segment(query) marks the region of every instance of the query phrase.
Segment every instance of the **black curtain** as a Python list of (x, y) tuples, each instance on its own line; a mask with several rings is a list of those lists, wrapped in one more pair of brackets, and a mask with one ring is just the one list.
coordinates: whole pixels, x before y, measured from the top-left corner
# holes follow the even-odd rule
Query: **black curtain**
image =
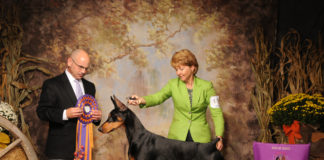
[(281, 37), (287, 33), (291, 28), (296, 29), (300, 34), (303, 39), (307, 38), (310, 39), (317, 44), (319, 35), (320, 34), (323, 39), (324, 33), (324, 0), (278, 0), (278, 12), (277, 35), (277, 42), (281, 43), (280, 42)]

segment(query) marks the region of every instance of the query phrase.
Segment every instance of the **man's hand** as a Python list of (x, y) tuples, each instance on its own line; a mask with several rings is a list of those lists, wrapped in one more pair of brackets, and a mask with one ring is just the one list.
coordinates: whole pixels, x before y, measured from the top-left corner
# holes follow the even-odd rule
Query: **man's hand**
[(81, 116), (83, 112), (82, 111), (79, 107), (71, 107), (66, 110), (66, 114), (68, 119), (73, 118), (77, 118)]
[(101, 120), (102, 114), (101, 110), (93, 110), (92, 113), (92, 120), (97, 120), (97, 121)]

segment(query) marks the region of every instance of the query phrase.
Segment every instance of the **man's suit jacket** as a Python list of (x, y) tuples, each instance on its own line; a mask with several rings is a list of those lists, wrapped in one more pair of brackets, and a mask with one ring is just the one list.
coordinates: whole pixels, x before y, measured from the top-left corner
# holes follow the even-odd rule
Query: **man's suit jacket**
[[(42, 120), (49, 121), (49, 127), (47, 143), (46, 148), (46, 155), (50, 158), (62, 158), (73, 159), (73, 155), (75, 150), (76, 140), (76, 130), (77, 118), (67, 120), (63, 120), (63, 113), (64, 109), (71, 107), (76, 106), (77, 99), (70, 83), (66, 74), (66, 72), (53, 78), (47, 80), (43, 83), (42, 92), (40, 98), (39, 104), (37, 108), (37, 113), (38, 117)], [(82, 81), (84, 86), (85, 94), (89, 94), (95, 97), (95, 92), (96, 92), (94, 84), (82, 78)]]
[[(160, 91), (154, 94), (147, 96), (143, 96), (147, 104), (139, 106), (142, 108), (158, 105), (164, 102), (168, 98), (172, 97), (174, 106), (174, 113), (172, 122), (168, 134), (168, 138), (180, 140), (185, 141), (189, 129), (194, 141), (204, 143), (211, 141), (211, 135), (210, 128), (207, 122), (206, 117), (206, 110), (210, 103), (210, 97), (215, 95), (215, 91), (211, 82), (195, 77), (192, 95), (192, 107), (191, 109), (189, 96), (187, 88), (185, 83), (178, 78), (173, 79), (168, 82)], [(211, 114), (214, 122), (215, 130), (217, 136), (222, 136), (224, 129), (224, 121), (222, 112), (221, 108), (214, 108), (210, 107)]]

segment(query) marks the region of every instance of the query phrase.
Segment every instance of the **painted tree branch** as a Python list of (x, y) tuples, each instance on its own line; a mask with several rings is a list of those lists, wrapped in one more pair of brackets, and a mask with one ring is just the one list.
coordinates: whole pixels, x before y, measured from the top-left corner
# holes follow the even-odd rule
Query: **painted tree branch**
[(108, 59), (105, 60), (105, 62), (109, 64), (115, 61), (123, 58), (128, 55), (132, 54), (134, 51), (135, 50), (139, 48), (148, 47), (154, 47), (158, 48), (159, 46), (160, 45), (167, 42), (170, 38), (173, 38), (176, 34), (181, 32), (182, 27), (184, 24), (183, 22), (179, 27), (179, 29), (174, 31), (174, 32), (169, 35), (162, 41), (157, 41), (153, 43), (145, 44), (140, 44), (132, 46), (128, 46), (125, 50), (127, 51), (125, 52), (120, 54), (112, 58)]

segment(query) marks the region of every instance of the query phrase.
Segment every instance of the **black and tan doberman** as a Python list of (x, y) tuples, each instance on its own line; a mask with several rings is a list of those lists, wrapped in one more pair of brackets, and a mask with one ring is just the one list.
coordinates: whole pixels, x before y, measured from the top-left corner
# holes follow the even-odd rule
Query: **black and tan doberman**
[(212, 142), (208, 143), (185, 142), (176, 140), (169, 139), (156, 134), (152, 133), (145, 129), (141, 122), (133, 112), (129, 109), (119, 100), (114, 96), (110, 98), (113, 102), (115, 107), (110, 113), (106, 122), (99, 127), (99, 131), (103, 133), (108, 133), (117, 128), (124, 125), (126, 129), (126, 133), (129, 144), (128, 153), (129, 159), (134, 160), (223, 160), (221, 154), (216, 148), (216, 142), (220, 139), (213, 140)]

